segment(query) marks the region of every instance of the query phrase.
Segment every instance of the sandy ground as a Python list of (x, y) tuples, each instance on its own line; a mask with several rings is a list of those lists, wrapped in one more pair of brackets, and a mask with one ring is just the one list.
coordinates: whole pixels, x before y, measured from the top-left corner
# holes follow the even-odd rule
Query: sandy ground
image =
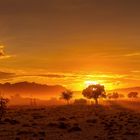
[[(140, 140), (140, 112), (136, 110), (139, 109), (140, 111), (140, 103), (135, 103), (129, 102), (121, 104), (121, 103), (113, 101), (109, 101), (106, 105), (101, 105), (97, 107), (93, 105), (72, 105), (64, 106), (35, 108), (19, 107), (9, 108), (6, 115), (0, 123), (0, 140)], [(128, 107), (132, 105), (137, 107), (134, 109)]]

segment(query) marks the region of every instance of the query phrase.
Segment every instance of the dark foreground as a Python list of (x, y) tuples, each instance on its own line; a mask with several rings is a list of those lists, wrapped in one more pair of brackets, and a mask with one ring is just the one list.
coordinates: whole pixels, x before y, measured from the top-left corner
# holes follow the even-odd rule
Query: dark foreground
[[(22, 107), (10, 108), (7, 113), (7, 114), (0, 124), (0, 140), (140, 140), (140, 112), (135, 109), (130, 109), (117, 103), (113, 101), (108, 103), (108, 104), (96, 107), (92, 105), (88, 106), (81, 105), (73, 106), (72, 105), (68, 106), (51, 107), (41, 108), (26, 108)], [(135, 108), (140, 108), (140, 103), (135, 103), (137, 107)], [(132, 102), (129, 103), (126, 103), (131, 106)]]

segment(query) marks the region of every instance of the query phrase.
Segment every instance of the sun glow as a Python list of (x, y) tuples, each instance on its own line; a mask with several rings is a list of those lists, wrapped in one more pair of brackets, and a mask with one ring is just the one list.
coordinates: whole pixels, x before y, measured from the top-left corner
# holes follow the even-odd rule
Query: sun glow
[(91, 85), (96, 85), (100, 83), (97, 81), (85, 81), (86, 88), (87, 87)]

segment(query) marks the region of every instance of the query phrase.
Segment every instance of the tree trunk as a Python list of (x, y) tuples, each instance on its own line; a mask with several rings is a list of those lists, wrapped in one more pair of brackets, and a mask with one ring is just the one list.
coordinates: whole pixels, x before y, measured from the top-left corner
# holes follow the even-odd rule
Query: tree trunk
[(95, 98), (95, 105), (98, 105), (98, 98)]

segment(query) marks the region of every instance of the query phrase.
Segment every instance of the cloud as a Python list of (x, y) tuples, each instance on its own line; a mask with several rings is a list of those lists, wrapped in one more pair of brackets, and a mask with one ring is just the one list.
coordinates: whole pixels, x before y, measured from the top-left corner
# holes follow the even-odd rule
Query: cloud
[(63, 78), (68, 77), (66, 75), (58, 74), (32, 74), (34, 75), (30, 74), (29, 75), (27, 74), (23, 75), (25, 74), (21, 75), (16, 75), (19, 77), (40, 77), (53, 78)]
[(4, 50), (4, 46), (1, 45), (0, 48), (0, 59), (4, 59), (12, 57), (10, 56), (12, 55), (7, 55)]
[(0, 47), (0, 56), (4, 56), (5, 55), (3, 49), (5, 47), (1, 46)]
[(0, 71), (0, 80), (7, 80), (8, 81), (12, 79), (10, 78), (15, 79), (13, 78), (18, 78), (27, 77), (27, 81), (28, 81), (28, 77), (42, 77), (47, 78), (60, 79), (69, 78), (74, 76), (70, 76), (63, 74), (57, 74), (53, 73), (43, 74), (22, 74), (18, 73), (6, 72)]
[(134, 71), (130, 71), (133, 73), (140, 73), (140, 70), (132, 70)]
[(129, 57), (140, 56), (140, 52), (135, 52), (137, 53), (130, 53), (123, 56)]
[(53, 74), (39, 74), (41, 75), (36, 75), (42, 77), (55, 78), (65, 78), (66, 76), (65, 75)]
[(5, 72), (0, 71), (0, 80), (8, 80), (17, 76), (15, 75), (17, 74)]

